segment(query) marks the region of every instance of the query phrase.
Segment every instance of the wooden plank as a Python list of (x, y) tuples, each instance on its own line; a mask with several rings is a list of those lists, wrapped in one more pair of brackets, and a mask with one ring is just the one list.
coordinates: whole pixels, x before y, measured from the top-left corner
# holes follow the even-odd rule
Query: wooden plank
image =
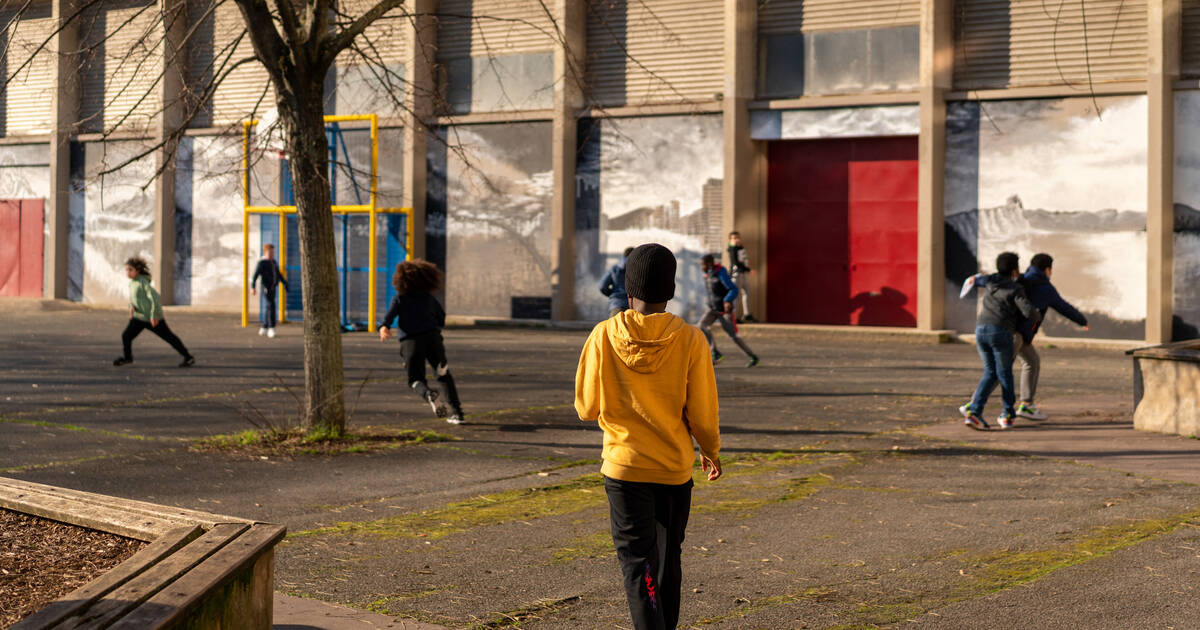
[(83, 502), (69, 498), (46, 493), (21, 490), (0, 486), (0, 507), (49, 519), (99, 530), (144, 541), (152, 541), (179, 526), (180, 522)]
[(131, 610), (180, 578), (213, 554), (231, 542), (248, 529), (249, 524), (219, 524), (202, 536), (118, 588), (111, 591), (85, 611), (70, 617), (54, 628), (58, 630), (98, 630), (106, 628)]
[(277, 525), (257, 524), (215, 553), (202, 563), (145, 602), (112, 626), (108, 630), (137, 630), (160, 627), (184, 620), (192, 607), (201, 603), (205, 597), (242, 571), (252, 568), (255, 562), (283, 538), (287, 528)]
[(142, 549), (116, 567), (12, 626), (9, 630), (33, 630), (49, 627), (69, 616), (77, 613), (110, 591), (139, 575), (200, 536), (204, 531), (198, 526), (184, 527), (173, 530)]
[[(85, 526), (149, 541), (153, 540), (178, 526), (198, 524), (208, 528), (220, 523), (240, 522), (249, 524), (249, 520), (183, 508), (168, 506), (40, 484), (14, 479), (0, 477), (0, 505), (5, 505), (4, 500), (20, 502), (27, 499), (18, 498), (21, 492), (30, 496), (45, 495), (62, 498), (80, 503), (80, 508), (90, 508), (95, 523), (89, 523)], [(108, 513), (118, 517), (117, 523), (126, 523), (131, 515), (140, 515), (165, 524), (161, 527), (156, 526), (146, 530), (140, 535), (108, 530), (101, 523)], [(57, 520), (79, 524), (70, 520), (48, 516)], [(19, 505), (10, 509), (20, 509)]]

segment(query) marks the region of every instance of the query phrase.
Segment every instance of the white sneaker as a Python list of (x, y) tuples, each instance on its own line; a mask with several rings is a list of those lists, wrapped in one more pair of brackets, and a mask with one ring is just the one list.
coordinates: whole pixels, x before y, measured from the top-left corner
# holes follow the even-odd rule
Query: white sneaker
[(997, 421), (1000, 428), (1005, 430), (1010, 429), (1014, 426), (1014, 417), (1006, 414), (1002, 414), (998, 417)]
[(1047, 416), (1042, 412), (1032, 403), (1020, 403), (1016, 409), (1016, 415), (1020, 417), (1032, 420), (1041, 421), (1046, 420)]
[(447, 418), (447, 423), (452, 424), (458, 425), (464, 423), (461, 415), (457, 413), (454, 413)]
[(267, 329), (264, 327), (260, 327), (259, 333), (258, 331), (259, 336), (265, 336), (267, 333)]
[(273, 338), (276, 336), (275, 329), (270, 327), (267, 331), (266, 336), (269, 338)]

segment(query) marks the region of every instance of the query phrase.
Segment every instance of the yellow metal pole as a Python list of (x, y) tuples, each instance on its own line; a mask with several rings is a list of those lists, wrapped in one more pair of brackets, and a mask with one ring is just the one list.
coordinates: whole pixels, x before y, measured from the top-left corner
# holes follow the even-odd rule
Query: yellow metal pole
[(376, 332), (377, 302), (376, 294), (377, 286), (377, 263), (376, 222), (378, 147), (378, 116), (373, 113), (370, 117), (370, 135), (371, 149), (369, 210), (368, 214), (369, 224), (368, 303), (368, 331)]
[(246, 121), (243, 128), (243, 152), (242, 161), (243, 179), (242, 183), (243, 205), (243, 266), (241, 300), (241, 324), (243, 328), (248, 327), (248, 312), (249, 306), (247, 281), (249, 273), (248, 266), (249, 234), (249, 180), (250, 176), (249, 167), (249, 137), (252, 121)]
[(412, 229), (412, 224), (413, 208), (404, 208), (405, 220), (406, 244), (406, 253), (405, 260), (412, 260), (412, 250), (414, 241), (414, 237)]
[[(287, 214), (282, 210), (278, 211), (279, 231), (278, 245), (279, 251), (279, 264), (281, 271), (286, 268), (287, 254)], [(278, 296), (279, 300), (277, 305), (279, 310), (278, 321), (282, 322), (286, 320), (286, 288), (280, 288)]]

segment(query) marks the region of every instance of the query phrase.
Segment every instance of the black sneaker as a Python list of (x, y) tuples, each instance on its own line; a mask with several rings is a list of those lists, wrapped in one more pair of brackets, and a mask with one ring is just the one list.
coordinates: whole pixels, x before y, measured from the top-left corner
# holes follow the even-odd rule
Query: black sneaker
[(752, 314), (746, 314), (740, 319), (744, 323), (754, 323), (757, 321)]
[(755, 367), (760, 363), (759, 359), (756, 355), (752, 355), (746, 367)]
[(189, 367), (194, 365), (195, 361), (194, 357), (189, 355), (189, 356), (183, 359), (179, 366), (181, 368), (185, 367)]
[(712, 354), (712, 360), (714, 365), (718, 364), (724, 359), (724, 355), (718, 352)]
[(441, 418), (446, 418), (449, 412), (449, 411), (446, 405), (440, 398), (439, 392), (433, 389), (429, 389), (425, 397), (436, 417)]
[(122, 366), (133, 362), (131, 359), (127, 359), (123, 357), (119, 357), (113, 361), (113, 366)]

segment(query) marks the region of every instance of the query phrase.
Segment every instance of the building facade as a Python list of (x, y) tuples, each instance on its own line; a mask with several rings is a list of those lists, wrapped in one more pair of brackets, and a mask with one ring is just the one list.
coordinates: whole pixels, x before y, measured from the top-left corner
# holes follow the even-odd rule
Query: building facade
[[(328, 113), (380, 115), (380, 206), (413, 207), (414, 254), (435, 261), (447, 271), (446, 310), (474, 316), (599, 319), (608, 312), (596, 283), (626, 247), (652, 241), (672, 247), (681, 260), (675, 312), (695, 319), (701, 307), (700, 256), (723, 251), (727, 232), (740, 231), (755, 271), (749, 280), (755, 316), (771, 322), (973, 330), (976, 304), (957, 298), (960, 283), (1006, 250), (1055, 256), (1055, 284), (1092, 322), (1091, 336), (1161, 342), (1200, 334), (1200, 154), (1200, 7), (1200, 0), (1095, 0), (1047, 5), (1037, 0), (408, 0), (406, 17), (379, 21), (337, 64), (327, 83)], [(0, 98), (0, 256), (0, 291), (112, 304), (124, 301), (120, 263), (132, 253), (150, 257), (162, 294), (175, 303), (236, 310), (242, 288), (241, 122), (264, 116), (271, 104), (264, 71), (252, 63), (222, 70), (251, 52), (235, 5), (201, 0), (104, 0), (68, 22), (75, 0), (44, 0), (0, 15), (5, 26), (7, 86)], [(263, 148), (253, 163), (252, 203), (277, 204), (287, 194), (281, 159)], [(370, 144), (364, 130), (347, 124), (341, 140), (346, 163), (361, 162)], [(1053, 316), (1045, 326), (1050, 335), (1079, 335), (1072, 325)], [(144, 150), (183, 125), (187, 133), (178, 145)], [(253, 248), (281, 230), (255, 220)], [(223, 81), (211, 95), (203, 89), (217, 74)], [(348, 14), (372, 3), (352, 0)]]

